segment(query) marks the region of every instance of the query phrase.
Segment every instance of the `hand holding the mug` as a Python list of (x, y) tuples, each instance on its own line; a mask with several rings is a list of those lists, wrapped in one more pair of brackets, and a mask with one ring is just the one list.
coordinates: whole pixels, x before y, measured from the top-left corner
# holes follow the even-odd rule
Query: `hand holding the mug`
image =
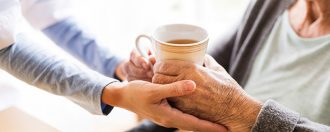
[(205, 67), (200, 66), (187, 61), (169, 60), (158, 63), (155, 64), (153, 81), (154, 83), (165, 84), (187, 79), (195, 81), (197, 87), (194, 93), (185, 96), (169, 98), (170, 104), (186, 113), (194, 115), (199, 118), (207, 120), (224, 125), (231, 131), (250, 131), (254, 123), (261, 108), (261, 103), (248, 96), (235, 80), (211, 57), (207, 56), (205, 60)]
[(194, 25), (184, 24), (172, 24), (168, 25), (164, 25), (159, 27), (155, 29), (151, 35), (144, 35), (146, 34), (139, 35), (136, 39), (135, 44), (137, 51), (145, 58), (149, 58), (145, 51), (142, 44), (145, 43), (140, 43), (140, 40), (144, 39), (149, 41), (151, 45), (148, 46), (153, 48), (152, 49), (157, 61), (170, 60), (183, 60), (190, 61), (202, 65), (204, 57), (207, 48), (209, 37), (208, 39), (208, 34), (206, 30), (200, 27)]
[[(126, 76), (126, 79), (129, 81), (138, 80), (142, 80), (150, 82), (153, 75), (153, 72), (152, 67), (155, 62), (155, 58), (151, 56), (149, 58), (149, 60), (142, 56), (135, 50), (133, 50), (130, 55), (130, 60), (124, 64), (123, 68)], [(150, 55), (150, 53), (148, 54)]]
[[(127, 76), (126, 77), (128, 81), (137, 80), (141, 80), (150, 81), (153, 75), (153, 71), (152, 67), (156, 60), (155, 57), (157, 58), (158, 61), (173, 59), (178, 60), (185, 60), (193, 62), (202, 65), (203, 61), (203, 57), (206, 51), (207, 46), (208, 42), (208, 35), (206, 30), (200, 27), (192, 25), (182, 24), (171, 24), (162, 26), (156, 29), (152, 35), (147, 35), (143, 34), (138, 36), (135, 42), (136, 50), (132, 51), (130, 57), (130, 61), (124, 64), (124, 70)], [(156, 53), (154, 57), (150, 57), (151, 51), (148, 53), (146, 53), (140, 42), (141, 39), (145, 39), (149, 40), (153, 48), (153, 53)]]

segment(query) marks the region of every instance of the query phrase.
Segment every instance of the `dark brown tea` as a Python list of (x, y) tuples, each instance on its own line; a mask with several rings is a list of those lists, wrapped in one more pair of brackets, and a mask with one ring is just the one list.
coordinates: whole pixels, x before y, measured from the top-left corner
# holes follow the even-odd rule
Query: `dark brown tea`
[(194, 40), (184, 39), (181, 39), (177, 40), (172, 40), (167, 42), (167, 43), (176, 44), (190, 44), (198, 42), (199, 41)]

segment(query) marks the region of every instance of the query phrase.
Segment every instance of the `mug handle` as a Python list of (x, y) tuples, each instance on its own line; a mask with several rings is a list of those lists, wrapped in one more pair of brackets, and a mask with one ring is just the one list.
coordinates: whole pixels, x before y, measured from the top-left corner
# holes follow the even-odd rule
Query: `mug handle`
[(135, 43), (136, 48), (140, 55), (141, 55), (145, 58), (148, 58), (148, 54), (146, 52), (145, 53), (141, 47), (140, 39), (141, 40), (143, 38), (145, 38), (149, 40), (151, 44), (152, 42), (152, 40), (150, 36), (143, 34), (141, 35), (140, 35), (136, 38)]

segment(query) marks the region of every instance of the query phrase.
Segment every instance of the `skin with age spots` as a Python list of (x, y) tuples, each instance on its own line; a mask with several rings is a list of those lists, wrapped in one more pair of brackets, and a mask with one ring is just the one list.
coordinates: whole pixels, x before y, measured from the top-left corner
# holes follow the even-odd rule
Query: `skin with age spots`
[(153, 83), (166, 84), (187, 79), (195, 81), (197, 87), (194, 93), (185, 96), (169, 98), (171, 105), (186, 113), (194, 115), (199, 118), (211, 121), (226, 126), (231, 131), (249, 131), (252, 127), (261, 108), (261, 103), (248, 96), (244, 91), (237, 83), (221, 66), (217, 64), (215, 60), (208, 55), (205, 60), (205, 67), (193, 64), (189, 62), (172, 60), (157, 63), (154, 67), (154, 72)]

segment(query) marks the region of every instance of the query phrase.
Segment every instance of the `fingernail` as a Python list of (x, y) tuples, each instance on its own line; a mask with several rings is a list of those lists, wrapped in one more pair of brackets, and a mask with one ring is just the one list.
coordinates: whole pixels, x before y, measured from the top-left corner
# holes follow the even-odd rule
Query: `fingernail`
[(192, 81), (185, 81), (184, 84), (184, 90), (187, 91), (194, 91), (195, 87), (196, 87), (194, 82)]

